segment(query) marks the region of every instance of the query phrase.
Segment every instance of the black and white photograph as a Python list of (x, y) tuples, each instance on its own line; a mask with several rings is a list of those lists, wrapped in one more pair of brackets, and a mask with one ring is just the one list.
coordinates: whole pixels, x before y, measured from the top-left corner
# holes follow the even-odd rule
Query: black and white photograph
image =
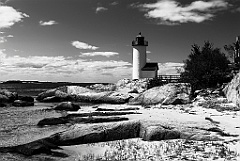
[(0, 161), (240, 161), (240, 0), (235, 0), (0, 0)]

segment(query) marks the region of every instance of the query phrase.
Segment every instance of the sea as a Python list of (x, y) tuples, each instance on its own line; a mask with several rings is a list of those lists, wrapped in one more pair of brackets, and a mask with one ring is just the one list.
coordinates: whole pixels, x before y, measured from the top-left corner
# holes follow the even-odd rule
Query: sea
[[(45, 103), (39, 102), (35, 100), (34, 106), (22, 107), (15, 107), (11, 106), (7, 107), (0, 107), (0, 147), (5, 147), (23, 144), (39, 139), (49, 136), (57, 132), (62, 131), (71, 125), (59, 125), (40, 127), (37, 126), (37, 123), (41, 120), (45, 118), (65, 116), (67, 114), (64, 112), (58, 112), (51, 109), (59, 103), (57, 102), (49, 103)], [(96, 83), (80, 83), (58, 82), (49, 82), (27, 81), (10, 81), (6, 82), (0, 82), (0, 89), (6, 89), (12, 92), (17, 92), (19, 95), (32, 96), (35, 98), (40, 93), (44, 91), (62, 86), (71, 85), (76, 85), (86, 87)], [(45, 156), (39, 156), (26, 157), (22, 155), (16, 154), (4, 153), (0, 153), (0, 161), (11, 160), (45, 160), (60, 160), (53, 157)], [(83, 108), (90, 105), (89, 103), (80, 102), (79, 105)]]

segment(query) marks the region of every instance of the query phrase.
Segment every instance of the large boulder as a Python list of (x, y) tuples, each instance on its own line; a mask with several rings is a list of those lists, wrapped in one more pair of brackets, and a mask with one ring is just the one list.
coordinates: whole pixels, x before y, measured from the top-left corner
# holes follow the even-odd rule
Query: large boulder
[(183, 104), (190, 103), (190, 98), (189, 98), (191, 91), (191, 89), (190, 84), (184, 83), (171, 83), (162, 86), (154, 87), (144, 92), (137, 97), (131, 100), (130, 103), (131, 104), (148, 105), (155, 104), (159, 104), (159, 103), (167, 105), (172, 104)]
[(77, 111), (81, 108), (80, 107), (78, 104), (70, 102), (63, 102), (59, 104), (54, 107), (55, 110), (66, 111)]
[(230, 101), (235, 104), (239, 107), (240, 107), (240, 73), (236, 74), (238, 75), (235, 75), (231, 82), (227, 84), (223, 90), (223, 91), (225, 94), (228, 100), (229, 101)]
[(67, 99), (68, 94), (60, 88), (54, 88), (56, 89), (51, 89), (46, 91), (39, 94), (36, 99), (39, 101), (48, 102), (63, 101)]

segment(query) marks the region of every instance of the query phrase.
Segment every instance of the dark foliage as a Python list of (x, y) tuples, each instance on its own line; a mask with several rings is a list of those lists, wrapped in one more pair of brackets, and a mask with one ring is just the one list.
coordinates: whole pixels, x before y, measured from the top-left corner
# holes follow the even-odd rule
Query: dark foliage
[(230, 72), (228, 67), (229, 61), (225, 55), (221, 52), (219, 48), (214, 48), (212, 43), (211, 45), (211, 43), (207, 41), (201, 49), (198, 45), (194, 44), (192, 47), (191, 53), (188, 57), (188, 59), (184, 61), (185, 65), (184, 69), (186, 70), (181, 74), (181, 78), (186, 81), (187, 81), (191, 84), (193, 92), (197, 89), (216, 87), (218, 85), (220, 85), (225, 82), (229, 81), (229, 77), (228, 77)]

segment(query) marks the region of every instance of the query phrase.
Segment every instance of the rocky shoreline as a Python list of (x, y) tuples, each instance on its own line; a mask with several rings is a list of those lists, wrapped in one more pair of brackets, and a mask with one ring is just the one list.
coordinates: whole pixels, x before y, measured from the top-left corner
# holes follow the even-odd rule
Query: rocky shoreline
[[(59, 102), (59, 104), (49, 110), (69, 111), (64, 116), (51, 118), (40, 120), (37, 124), (40, 128), (44, 126), (55, 126), (61, 124), (68, 124), (68, 128), (65, 130), (32, 142), (9, 147), (0, 147), (0, 153), (15, 153), (27, 156), (31, 156), (43, 154), (53, 156), (56, 154), (56, 149), (64, 159), (69, 157), (63, 147), (85, 144), (140, 138), (144, 141), (181, 140), (188, 140), (208, 142), (216, 142), (229, 143), (234, 141), (236, 146), (240, 141), (240, 129), (239, 125), (240, 119), (240, 109), (237, 103), (230, 100), (231, 92), (238, 93), (232, 89), (238, 90), (235, 84), (238, 83), (239, 75), (224, 88), (212, 89), (206, 89), (195, 91), (195, 96), (193, 100), (190, 96), (191, 92), (190, 85), (185, 83), (172, 83), (147, 89), (148, 80), (142, 80), (142, 82), (132, 82), (126, 79), (119, 81), (115, 87), (110, 87), (98, 85), (94, 87), (99, 89), (87, 88), (76, 86), (65, 86), (49, 90), (38, 95), (37, 100), (43, 102)], [(98, 106), (89, 106), (88, 110), (84, 109), (77, 105), (77, 102), (83, 102), (98, 103)], [(2, 99), (1, 104), (12, 103), (19, 99), (26, 102), (26, 97), (17, 97), (14, 99)], [(233, 151), (236, 158), (240, 155), (240, 151)], [(11, 97), (14, 93), (5, 92)], [(223, 156), (218, 158), (225, 158)]]

